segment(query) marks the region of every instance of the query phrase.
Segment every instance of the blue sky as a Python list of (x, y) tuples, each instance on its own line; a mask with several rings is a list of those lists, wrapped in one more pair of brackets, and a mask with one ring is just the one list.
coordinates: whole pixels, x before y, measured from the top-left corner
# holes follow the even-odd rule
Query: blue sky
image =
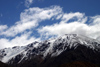
[[(38, 7), (42, 8), (51, 6), (52, 5), (57, 5), (63, 7), (64, 12), (80, 12), (84, 13), (89, 16), (92, 16), (100, 14), (100, 7), (99, 9), (100, 4), (100, 0), (34, 0), (32, 4), (31, 3), (30, 7)], [(25, 0), (8, 0), (10, 1), (4, 0), (0, 0), (0, 15), (1, 13), (2, 17), (0, 17), (0, 24), (4, 24), (8, 23), (8, 21), (11, 23), (13, 23), (19, 20), (20, 18), (20, 14), (24, 9), (28, 9), (27, 8), (25, 5)]]
[(100, 40), (100, 20), (100, 7), (99, 9), (100, 4), (100, 0), (0, 0), (0, 44), (1, 42), (0, 47), (1, 45), (0, 49), (3, 48), (8, 47), (19, 46), (26, 45), (30, 43), (35, 41), (39, 41), (48, 39), (52, 37), (60, 36), (66, 34), (80, 34), (85, 35), (92, 38)]

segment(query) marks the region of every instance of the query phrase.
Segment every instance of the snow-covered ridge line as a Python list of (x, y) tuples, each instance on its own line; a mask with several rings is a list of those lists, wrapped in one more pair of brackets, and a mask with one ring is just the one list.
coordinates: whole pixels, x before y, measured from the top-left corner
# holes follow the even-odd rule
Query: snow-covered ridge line
[(45, 57), (49, 54), (51, 54), (51, 56), (56, 56), (63, 52), (64, 51), (68, 48), (72, 48), (73, 47), (75, 48), (80, 44), (90, 48), (94, 50), (94, 49), (96, 50), (100, 50), (100, 42), (97, 41), (97, 40), (89, 38), (85, 36), (76, 34), (66, 34), (57, 38), (47, 40), (40, 42), (34, 42), (26, 46), (22, 46), (22, 47), (17, 46), (12, 48), (8, 48), (0, 50), (0, 61), (4, 62), (5, 63), (6, 63), (13, 58), (13, 60), (16, 56), (20, 55), (22, 56), (19, 62), (17, 63), (20, 63), (25, 57), (25, 59), (32, 58), (29, 56), (33, 55), (31, 56), (39, 55), (43, 55), (43, 57)]

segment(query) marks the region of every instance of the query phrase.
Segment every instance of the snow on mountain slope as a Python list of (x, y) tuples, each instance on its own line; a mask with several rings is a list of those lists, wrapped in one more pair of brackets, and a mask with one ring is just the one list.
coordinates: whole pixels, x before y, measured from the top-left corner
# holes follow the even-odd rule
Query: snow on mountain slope
[(24, 47), (21, 47), (17, 46), (12, 48), (7, 48), (0, 50), (0, 55), (2, 56), (2, 60), (1, 58), (2, 62), (4, 62), (5, 63), (13, 57), (14, 57), (24, 51)]
[(76, 34), (68, 34), (64, 35), (60, 37), (52, 39), (46, 40), (42, 42), (34, 42), (26, 46), (19, 47), (17, 46), (18, 47), (8, 48), (0, 50), (0, 59), (2, 62), (7, 63), (7, 62), (12, 60), (12, 59), (14, 60), (15, 58), (19, 58), (20, 55), (20, 59), (18, 60), (18, 64), (19, 63), (25, 59), (31, 59), (31, 55), (33, 58), (33, 56), (42, 55), (44, 59), (49, 53), (51, 56), (56, 56), (63, 52), (64, 51), (68, 48), (73, 48), (74, 46), (74, 49), (80, 44), (88, 47), (94, 50), (95, 50), (99, 51), (100, 49), (100, 42), (97, 41), (97, 40), (89, 38), (85, 36)]

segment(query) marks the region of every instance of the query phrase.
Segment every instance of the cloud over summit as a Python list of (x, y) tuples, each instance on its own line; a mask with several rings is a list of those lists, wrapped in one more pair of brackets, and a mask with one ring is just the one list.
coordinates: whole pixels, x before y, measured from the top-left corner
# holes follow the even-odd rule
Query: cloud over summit
[[(21, 12), (20, 16), (20, 20), (15, 22), (15, 24), (9, 27), (10, 26), (4, 25), (0, 25), (0, 36), (5, 36), (0, 38), (1, 45), (4, 45), (0, 48), (9, 47), (11, 47), (17, 45), (15, 46), (22, 45), (27, 45), (27, 44), (35, 41), (36, 40), (40, 41), (46, 39), (47, 39), (54, 36), (60, 36), (66, 34), (78, 34), (85, 35), (92, 38), (99, 39), (100, 35), (100, 15), (90, 17), (85, 15), (85, 13), (76, 12), (64, 13), (62, 7), (58, 6), (52, 6), (44, 8), (35, 7), (26, 9), (22, 12)], [(50, 25), (41, 25), (40, 26), (40, 22), (42, 24), (45, 20), (56, 22)], [(31, 34), (37, 34), (37, 32), (39, 37), (37, 37)], [(8, 37), (14, 37), (10, 39)], [(53, 18), (54, 20), (52, 20)], [(48, 22), (46, 23), (48, 24)], [(87, 23), (88, 22), (90, 23)]]

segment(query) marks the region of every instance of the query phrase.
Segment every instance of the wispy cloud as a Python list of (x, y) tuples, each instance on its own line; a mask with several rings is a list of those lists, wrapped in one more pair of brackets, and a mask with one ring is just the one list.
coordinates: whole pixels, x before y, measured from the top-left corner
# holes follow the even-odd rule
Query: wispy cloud
[[(47, 37), (57, 35), (55, 36), (60, 36), (66, 34), (79, 34), (87, 36), (95, 39), (97, 38), (100, 39), (97, 37), (100, 37), (100, 29), (99, 31), (100, 27), (100, 16), (99, 15), (97, 16), (91, 17), (85, 16), (85, 14), (78, 12), (74, 12), (76, 13), (71, 13), (65, 14), (67, 13), (63, 14), (63, 15), (60, 22), (58, 23), (56, 23), (52, 25), (45, 26), (39, 29), (38, 30), (39, 33), (41, 33), (41, 36), (45, 36), (44, 35)], [(85, 23), (87, 22), (91, 22), (89, 24)], [(87, 21), (87, 19), (89, 20), (91, 21)], [(44, 34), (48, 34), (46, 35)]]
[(25, 0), (25, 5), (28, 9), (30, 6), (33, 2), (33, 0)]
[[(37, 38), (30, 36), (31, 34), (27, 34), (28, 32), (32, 32), (33, 34), (33, 32), (35, 28), (36, 27), (40, 24), (39, 23), (45, 20), (48, 20), (53, 17), (58, 15), (58, 14), (62, 12), (62, 9), (58, 6), (50, 6), (52, 7), (44, 8), (40, 8), (36, 7), (27, 9), (23, 11), (20, 15), (20, 21), (15, 22), (15, 24), (7, 28), (8, 27), (1, 29), (2, 31), (0, 34), (2, 37), (2, 35), (6, 37), (13, 37), (13, 39), (1, 38), (0, 41), (1, 42), (2, 41), (1, 45), (3, 45), (3, 43), (6, 44), (8, 43), (9, 44), (12, 46), (14, 46), (18, 44), (19, 45), (23, 45), (21, 44), (25, 45), (24, 41), (25, 42), (28, 42), (26, 44), (30, 42), (30, 40), (35, 41), (40, 39), (41, 38)], [(23, 36), (26, 31), (27, 36), (26, 34), (27, 37), (21, 41), (20, 39), (21, 37), (22, 36)], [(16, 37), (19, 37), (19, 40), (16, 40)], [(12, 42), (14, 39), (15, 43)], [(27, 38), (30, 37), (32, 38)], [(21, 35), (20, 37), (19, 35), (20, 35)]]
[(39, 2), (43, 2), (45, 0), (25, 0), (24, 4), (26, 8), (27, 7), (28, 8), (37, 1)]
[(34, 41), (40, 41), (40, 39), (38, 38), (33, 37), (35, 36), (30, 36), (31, 32), (24, 32), (26, 33), (19, 35), (21, 36), (17, 36), (12, 39), (2, 38), (0, 40), (0, 49), (3, 48), (7, 47), (20, 46), (26, 45), (33, 42)]
[(8, 28), (8, 26), (6, 25), (0, 25), (0, 33)]
[(15, 25), (14, 25), (10, 27), (5, 31), (1, 32), (0, 35), (4, 35), (8, 37), (10, 36), (11, 37), (15, 36), (20, 33), (23, 33), (24, 31), (32, 29), (38, 26), (40, 24), (38, 23), (44, 20), (47, 20), (48, 18), (48, 20), (52, 17), (57, 15), (62, 12), (62, 9), (58, 6), (54, 6), (53, 8), (53, 6), (49, 8), (40, 8), (34, 7), (36, 8), (31, 8), (24, 10), (25, 11), (21, 13), (20, 17), (20, 21), (16, 22)]
[[(72, 33), (76, 34), (80, 34), (88, 36), (88, 37), (100, 39), (100, 22), (99, 24), (100, 20), (100, 15), (89, 17), (85, 15), (85, 13), (76, 12), (64, 13), (61, 7), (59, 6), (50, 6), (52, 7), (43, 8), (35, 7), (27, 9), (24, 10), (20, 15), (20, 20), (16, 22), (15, 23), (15, 24), (9, 27), (10, 26), (4, 25), (0, 25), (0, 36), (5, 36), (0, 38), (0, 43), (1, 47), (0, 48), (16, 46), (23, 45), (27, 45), (27, 44), (38, 40), (38, 41), (50, 38), (50, 37), (59, 36), (66, 34), (72, 34)], [(51, 20), (56, 23), (54, 23), (50, 25), (41, 26), (40, 23), (44, 23), (42, 22), (46, 20)], [(38, 38), (31, 34), (35, 34), (34, 31), (38, 33), (40, 37), (38, 37)], [(89, 22), (88, 24), (86, 23)], [(58, 21), (59, 19), (59, 23)], [(52, 20), (53, 19), (55, 20)], [(47, 23), (48, 25), (48, 22)], [(14, 38), (11, 38), (12, 37)], [(8, 39), (9, 38), (11, 39)]]

